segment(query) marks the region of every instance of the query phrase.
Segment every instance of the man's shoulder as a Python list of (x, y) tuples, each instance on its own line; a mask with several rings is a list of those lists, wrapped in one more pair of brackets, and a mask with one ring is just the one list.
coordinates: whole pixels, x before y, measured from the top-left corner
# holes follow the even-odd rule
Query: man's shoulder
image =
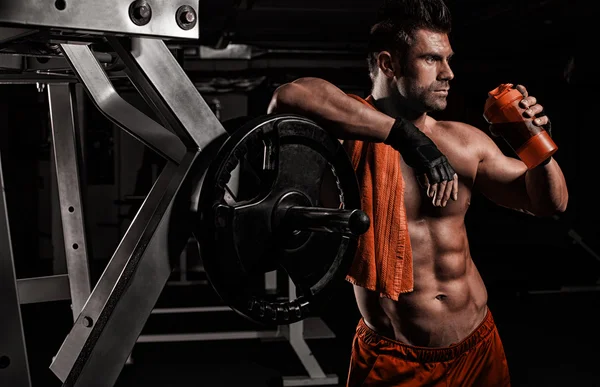
[(463, 137), (467, 140), (473, 141), (482, 140), (488, 137), (486, 133), (479, 128), (469, 124), (462, 122), (457, 121), (439, 120), (439, 121), (432, 118), (430, 119), (433, 120), (427, 123), (435, 130), (439, 130), (455, 136)]
[(431, 117), (428, 117), (428, 121), (427, 123), (433, 127), (445, 130), (459, 131), (468, 132), (482, 132), (479, 128), (469, 124), (457, 121), (441, 120), (437, 120)]
[(491, 139), (490, 136), (481, 129), (467, 123), (456, 121), (437, 121), (431, 123), (435, 135), (431, 138), (440, 145), (444, 144), (458, 150), (459, 149), (468, 150), (483, 155), (486, 149), (491, 149), (494, 145), (494, 140)]

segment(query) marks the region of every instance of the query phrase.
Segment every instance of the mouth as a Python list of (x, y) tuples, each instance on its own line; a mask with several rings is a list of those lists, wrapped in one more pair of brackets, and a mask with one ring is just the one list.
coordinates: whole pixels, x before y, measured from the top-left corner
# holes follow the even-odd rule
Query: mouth
[(442, 89), (438, 90), (434, 90), (435, 93), (446, 95), (448, 94), (449, 89)]

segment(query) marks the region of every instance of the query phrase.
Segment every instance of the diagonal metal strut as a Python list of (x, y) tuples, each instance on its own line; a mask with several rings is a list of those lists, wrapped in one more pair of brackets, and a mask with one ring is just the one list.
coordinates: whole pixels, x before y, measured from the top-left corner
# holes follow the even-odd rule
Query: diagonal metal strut
[[(165, 157), (167, 163), (124, 236), (55, 357), (50, 367), (65, 386), (90, 387), (109, 387), (114, 385), (170, 274), (169, 254), (180, 253), (192, 232), (191, 227), (181, 232), (172, 231), (180, 216), (174, 210), (176, 199), (190, 172), (204, 152), (228, 134), (163, 42), (158, 39), (134, 38), (133, 52), (128, 51), (119, 40), (110, 38), (111, 43), (127, 67), (127, 72), (132, 82), (172, 131), (167, 130), (136, 110), (119, 97), (100, 67), (90, 62), (93, 57), (88, 47), (63, 44), (61, 48), (75, 72), (98, 107), (108, 116)], [(136, 118), (124, 115), (123, 110)]]

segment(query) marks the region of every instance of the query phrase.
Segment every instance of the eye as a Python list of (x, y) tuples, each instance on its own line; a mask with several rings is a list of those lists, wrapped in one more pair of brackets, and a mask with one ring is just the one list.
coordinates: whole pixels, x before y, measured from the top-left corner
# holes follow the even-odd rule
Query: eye
[(436, 62), (436, 58), (433, 56), (429, 55), (425, 57), (425, 59), (426, 63), (431, 64), (435, 63)]

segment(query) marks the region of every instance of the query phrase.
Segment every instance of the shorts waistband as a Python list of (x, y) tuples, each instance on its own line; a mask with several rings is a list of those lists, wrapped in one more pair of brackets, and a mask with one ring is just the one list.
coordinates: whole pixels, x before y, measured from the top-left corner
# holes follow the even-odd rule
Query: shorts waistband
[(440, 362), (453, 360), (476, 346), (480, 343), (496, 329), (495, 323), (489, 308), (485, 317), (475, 330), (459, 343), (446, 347), (436, 347), (434, 348), (409, 345), (386, 337), (379, 334), (366, 325), (363, 318), (361, 318), (356, 329), (357, 336), (365, 343), (371, 346), (376, 346), (379, 353), (390, 351), (405, 358), (410, 361), (427, 362)]

